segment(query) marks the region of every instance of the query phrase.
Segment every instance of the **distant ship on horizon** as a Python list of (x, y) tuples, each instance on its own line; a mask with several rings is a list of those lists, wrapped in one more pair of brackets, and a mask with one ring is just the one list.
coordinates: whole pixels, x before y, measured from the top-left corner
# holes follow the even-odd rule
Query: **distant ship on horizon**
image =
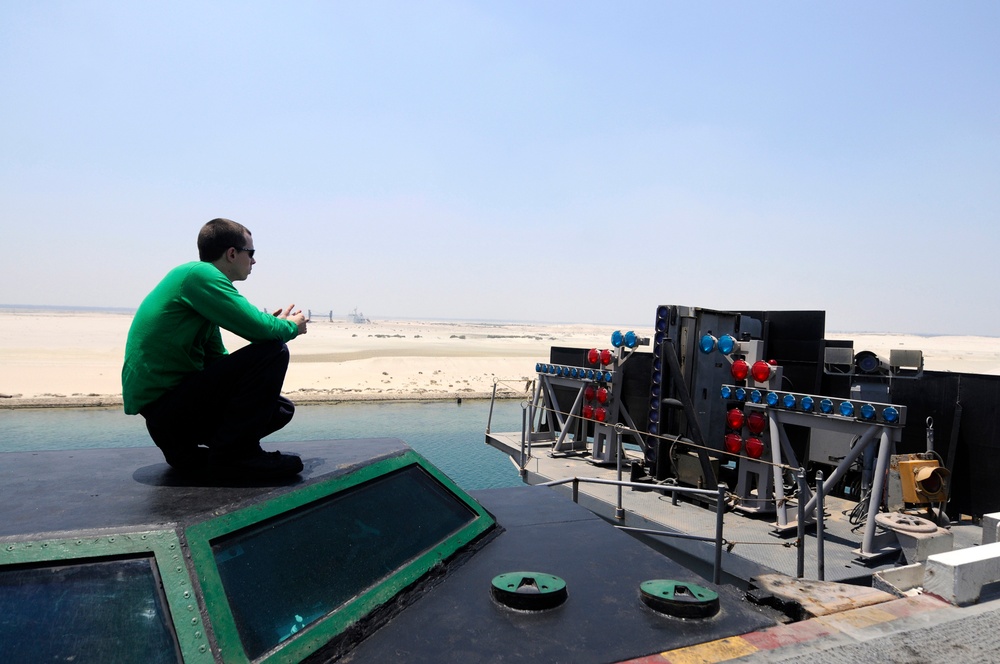
[(355, 307), (354, 309), (348, 316), (353, 323), (358, 324), (366, 324), (371, 323), (371, 320), (367, 317)]

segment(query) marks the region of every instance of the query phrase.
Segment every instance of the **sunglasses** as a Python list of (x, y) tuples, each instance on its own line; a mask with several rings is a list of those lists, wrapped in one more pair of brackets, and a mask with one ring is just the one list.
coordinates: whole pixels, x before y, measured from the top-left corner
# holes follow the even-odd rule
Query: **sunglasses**
[(248, 253), (249, 257), (252, 258), (254, 257), (255, 249), (243, 248), (241, 248), (237, 250), (239, 251), (243, 251), (247, 253)]

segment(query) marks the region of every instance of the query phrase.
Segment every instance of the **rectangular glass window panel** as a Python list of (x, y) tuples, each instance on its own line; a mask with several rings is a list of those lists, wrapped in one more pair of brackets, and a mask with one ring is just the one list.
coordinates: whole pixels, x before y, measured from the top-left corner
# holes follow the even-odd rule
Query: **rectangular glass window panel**
[(477, 514), (418, 466), (410, 466), (338, 493), (294, 512), (248, 527), (212, 541), (212, 550), (246, 654), (253, 660), (295, 635), (300, 630), (332, 612), (475, 520)]
[(166, 606), (151, 559), (142, 558), (42, 567), (38, 566), (0, 569), (0, 662), (72, 662), (76, 664), (105, 664), (109, 662), (174, 663), (181, 661)]

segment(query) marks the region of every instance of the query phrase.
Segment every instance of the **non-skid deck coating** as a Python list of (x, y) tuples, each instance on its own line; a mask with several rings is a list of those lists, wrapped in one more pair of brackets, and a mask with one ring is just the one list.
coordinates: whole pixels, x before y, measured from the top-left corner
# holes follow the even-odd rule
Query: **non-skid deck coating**
[[(654, 553), (582, 507), (542, 487), (513, 487), (473, 492), (473, 497), (495, 517), (499, 527), (449, 561), (444, 561), (375, 611), (376, 619), (361, 618), (346, 631), (344, 662), (495, 662), (499, 661), (601, 663), (624, 660), (761, 630), (779, 623), (783, 617), (776, 611), (752, 605), (733, 586), (716, 586), (722, 610), (710, 618), (691, 620), (656, 613), (642, 601), (640, 587), (646, 580), (667, 579), (693, 585), (710, 586), (681, 564)], [(220, 485), (177, 478), (154, 447), (0, 454), (0, 565), (21, 563), (10, 557), (40, 541), (57, 540), (73, 547), (76, 541), (124, 540), (138, 529), (183, 532), (185, 526), (284, 499), (292, 492), (309, 491), (313, 485), (410, 452), (402, 441), (391, 439), (282, 443), (282, 449), (303, 457), (304, 473), (277, 486)], [(491, 583), (499, 574), (539, 572), (560, 577), (567, 583), (568, 599), (557, 608), (536, 612), (512, 610), (493, 600)], [(192, 557), (189, 548), (177, 555), (188, 562), (175, 570), (185, 587), (200, 587), (206, 569), (215, 569), (214, 559)], [(204, 604), (226, 601), (222, 595), (204, 598)], [(282, 575), (285, 566), (261, 569)], [(199, 608), (187, 601), (188, 612)]]
[[(714, 538), (716, 523), (714, 508), (684, 498), (674, 505), (670, 495), (655, 491), (621, 489), (624, 519), (615, 519), (619, 487), (581, 482), (579, 486), (579, 503), (593, 512), (622, 526), (672, 531)], [(724, 523), (724, 539), (732, 548), (723, 552), (724, 580), (745, 583), (755, 575), (775, 572), (797, 576), (797, 553), (795, 531), (782, 538), (776, 534), (775, 515), (748, 516), (738, 512), (727, 512)], [(824, 581), (871, 583), (866, 580), (877, 571), (896, 566), (900, 557), (891, 553), (877, 560), (862, 560), (858, 555), (864, 532), (850, 522), (849, 514), (857, 503), (829, 496), (825, 499)], [(535, 443), (526, 466), (525, 483), (535, 484), (572, 477), (584, 478), (617, 479), (617, 468), (592, 465), (586, 456), (551, 456), (550, 443)], [(688, 557), (686, 562), (701, 573), (710, 575), (715, 544), (657, 536), (640, 536), (657, 548), (669, 547), (671, 556)], [(805, 535), (804, 578), (819, 579), (817, 559), (818, 546), (815, 528), (808, 528)], [(520, 433), (490, 433), (486, 442), (516, 458), (520, 455)], [(980, 527), (970, 525), (966, 527), (953, 527), (955, 549), (980, 543)], [(796, 519), (797, 502), (789, 500), (788, 519)], [(628, 481), (628, 465), (623, 464), (622, 479)], [(568, 484), (556, 489), (568, 493), (572, 490)]]

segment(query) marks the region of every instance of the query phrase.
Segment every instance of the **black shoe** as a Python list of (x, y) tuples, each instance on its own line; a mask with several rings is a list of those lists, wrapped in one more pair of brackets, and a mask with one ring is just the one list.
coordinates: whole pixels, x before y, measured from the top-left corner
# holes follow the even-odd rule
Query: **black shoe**
[(252, 479), (260, 479), (286, 477), (297, 475), (303, 470), (303, 465), (299, 456), (288, 454), (283, 454), (278, 451), (270, 452), (262, 452), (241, 458), (228, 459), (224, 462), (217, 461), (216, 467), (230, 476)]
[(178, 450), (162, 450), (166, 461), (173, 469), (179, 472), (187, 474), (196, 473), (202, 473), (210, 470), (213, 459), (211, 452), (208, 448), (202, 447), (194, 447)]

